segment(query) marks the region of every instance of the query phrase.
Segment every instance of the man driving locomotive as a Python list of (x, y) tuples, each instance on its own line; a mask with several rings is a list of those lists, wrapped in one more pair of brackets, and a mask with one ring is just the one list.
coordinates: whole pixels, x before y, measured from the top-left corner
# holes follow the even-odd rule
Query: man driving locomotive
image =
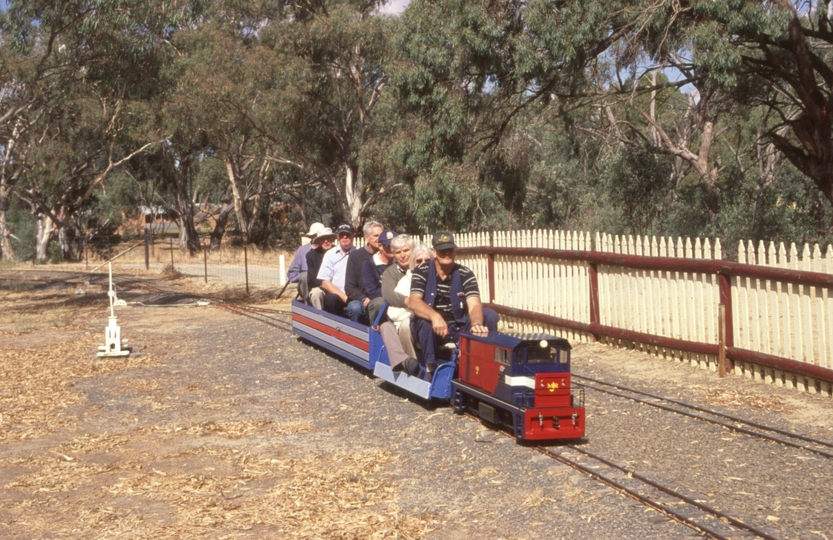
[(455, 245), (452, 233), (444, 231), (433, 234), (432, 241), (435, 257), (433, 262), (429, 261), (415, 268), (413, 272), (409, 305), (415, 316), (412, 321), (412, 330), (421, 348), (426, 370), (430, 375), (438, 364), (437, 352), (440, 347), (453, 347), (460, 332), (484, 333), (497, 330), (498, 318), (496, 312), (482, 306), (476, 277), (470, 269), (455, 262)]

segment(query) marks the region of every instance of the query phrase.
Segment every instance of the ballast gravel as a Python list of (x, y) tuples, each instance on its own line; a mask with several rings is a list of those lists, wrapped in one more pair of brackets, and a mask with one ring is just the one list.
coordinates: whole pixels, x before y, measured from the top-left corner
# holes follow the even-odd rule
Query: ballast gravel
[[(472, 418), (454, 414), (449, 407), (423, 403), (385, 384), (362, 369), (303, 342), (286, 331), (210, 306), (165, 309), (135, 304), (118, 312), (123, 335), (135, 350), (131, 366), (81, 378), (67, 375), (67, 382), (82, 398), (64, 410), (73, 427), (30, 441), (7, 436), (0, 447), (0, 483), (11, 502), (0, 503), (0, 537), (9, 538), (73, 537), (68, 534), (41, 535), (26, 525), (26, 508), (34, 508), (54, 521), (52, 530), (107, 531), (109, 536), (139, 537), (151, 530), (156, 537), (263, 538), (358, 538), (376, 530), (378, 538), (472, 539), (477, 538), (639, 539), (702, 538), (701, 534)], [(779, 538), (833, 539), (833, 460), (587, 389), (587, 438), (579, 447), (602, 455), (682, 492), (695, 493), (709, 504)], [(689, 364), (598, 344), (575, 344), (572, 372), (710, 407), (833, 442), (833, 399), (730, 376), (724, 379)], [(42, 491), (46, 458), (64, 461), (77, 469), (106, 464), (99, 481), (76, 481)], [(349, 456), (384, 456), (375, 467), (371, 464), (330, 486), (320, 484), (342, 469), (353, 471)], [(292, 507), (293, 490), (314, 489), (333, 496), (320, 504)], [(71, 441), (114, 439), (113, 450), (73, 454)], [(223, 487), (207, 502), (193, 495), (215, 484)], [(171, 493), (153, 498), (153, 480), (166, 481)], [(61, 521), (68, 507), (83, 517), (69, 528)], [(146, 462), (125, 465), (129, 448), (148, 458)], [(139, 467), (144, 481), (127, 489), (132, 469)], [(267, 506), (282, 507), (282, 522), (273, 522)], [(107, 515), (113, 516), (118, 528), (106, 528)], [(309, 527), (310, 519), (326, 523), (326, 528)], [(367, 519), (366, 529), (356, 528), (355, 519)], [(309, 475), (315, 482), (298, 482), (298, 474)], [(333, 506), (341, 492), (352, 498)], [(307, 469), (311, 463), (320, 463), (321, 473)], [(95, 514), (102, 524), (82, 521)], [(288, 314), (275, 314), (276, 319), (288, 321)], [(175, 486), (172, 477), (188, 479)]]

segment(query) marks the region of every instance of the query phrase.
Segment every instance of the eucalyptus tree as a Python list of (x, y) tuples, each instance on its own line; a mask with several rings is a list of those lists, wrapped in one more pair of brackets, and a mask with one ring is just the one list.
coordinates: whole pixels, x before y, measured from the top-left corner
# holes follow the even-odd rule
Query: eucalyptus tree
[[(221, 163), (227, 188), (213, 191), (222, 207), (216, 216), (212, 244), (218, 246), (232, 208), (243, 243), (262, 241), (268, 228), (268, 211), (277, 187), (275, 169), (284, 166), (273, 142), (252, 126), (252, 122), (259, 125), (264, 110), (270, 106), (268, 96), (280, 75), (273, 54), (259, 43), (255, 33), (263, 18), (247, 16), (245, 12), (216, 9), (199, 24), (178, 34), (173, 42), (181, 53), (170, 68), (175, 71), (177, 81), (164, 106), (172, 132), (177, 133), (172, 142), (195, 133), (204, 134), (206, 145), (204, 160), (217, 160)], [(259, 12), (262, 17), (269, 17), (269, 11)], [(227, 197), (231, 206), (222, 203)]]
[(398, 19), (378, 14), (378, 7), (385, 2), (374, 0), (323, 0), (319, 2), (281, 2), (280, 17), (268, 21), (257, 33), (261, 44), (274, 55), (273, 64), (279, 68), (268, 91), (262, 95), (267, 109), (259, 118), (251, 118), (252, 125), (263, 135), (275, 143), (277, 151), (274, 158), (305, 172), (310, 180), (323, 183), (331, 193), (340, 219), (358, 225), (380, 195), (387, 193), (396, 183), (396, 177), (388, 171), (368, 166), (366, 152), (373, 140), (387, 139), (390, 134), (379, 128), (376, 118), (376, 110), (388, 87), (387, 63), (389, 59), (390, 41)]
[(38, 115), (39, 108), (45, 106), (61, 87), (68, 71), (74, 68), (58, 57), (63, 37), (85, 21), (92, 13), (88, 2), (39, 0), (17, 1), (6, 2), (6, 9), (0, 12), (0, 141), (0, 158), (2, 162), (0, 173), (0, 258), (16, 259), (10, 238), (11, 230), (7, 222), (7, 213), (13, 191), (23, 171), (25, 148), (30, 126)]
[[(413, 143), (411, 164), (429, 179), (439, 179), (443, 161), (453, 168), (471, 162), (485, 180), (483, 164), (497, 161), (493, 154), (503, 148), (502, 140), (517, 132), (520, 112), (539, 106), (550, 107), (569, 118), (569, 112), (585, 106), (598, 111), (595, 128), (638, 152), (641, 146), (672, 157), (672, 187), (694, 178), (707, 196), (702, 200), (714, 224), (728, 176), (726, 145), (718, 142), (731, 126), (732, 118), (760, 105), (772, 111), (760, 132), (760, 143), (746, 141), (750, 148), (769, 146), (814, 181), (827, 198), (833, 202), (833, 108), (832, 37), (829, 1), (751, 2), (740, 0), (649, 1), (635, 0), (552, 2), (543, 0), (465, 1), (460, 0), (414, 1), (407, 8), (397, 46), (404, 68), (394, 75), (395, 87), (410, 111), (422, 117), (423, 129)], [(663, 94), (674, 99), (665, 103), (678, 112), (663, 118), (651, 109)], [(768, 151), (761, 162), (771, 179), (778, 156)], [(687, 97), (674, 90), (683, 87), (697, 89)], [(503, 201), (507, 209), (513, 204), (511, 198)]]
[(138, 153), (146, 150), (161, 137), (146, 125), (149, 113), (142, 103), (158, 89), (158, 68), (170, 52), (169, 37), (175, 27), (191, 19), (200, 2), (167, 2), (156, 0), (125, 6), (124, 2), (113, 0), (83, 1), (10, 1), (3, 20), (3, 36), (19, 50), (20, 66), (31, 65), (25, 76), (13, 77), (12, 86), (19, 90), (4, 114), (16, 110), (16, 119), (24, 118), (29, 131), (37, 127), (38, 137), (28, 137), (25, 152), (18, 144), (14, 163), (24, 169), (12, 191), (30, 204), (32, 211), (40, 216), (43, 224), (38, 257), (45, 257), (45, 245), (57, 227), (65, 255), (70, 255), (65, 233), (78, 210), (93, 201), (111, 173)]
[(38, 221), (37, 260), (46, 260), (48, 242), (57, 233), (63, 259), (73, 260), (80, 251), (73, 249), (71, 239), (82, 232), (76, 219), (80, 211), (95, 204), (96, 192), (102, 189), (112, 173), (135, 156), (147, 150), (155, 143), (152, 134), (137, 133), (137, 118), (148, 114), (143, 105), (117, 98), (106, 98), (82, 85), (49, 111), (45, 112), (37, 126), (40, 140), (28, 151), (26, 169), (16, 190), (18, 197), (29, 205)]

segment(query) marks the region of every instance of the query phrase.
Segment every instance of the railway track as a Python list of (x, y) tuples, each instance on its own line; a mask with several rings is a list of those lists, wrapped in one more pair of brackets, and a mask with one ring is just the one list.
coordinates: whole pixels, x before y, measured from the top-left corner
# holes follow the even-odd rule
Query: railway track
[[(660, 513), (650, 520), (656, 523), (672, 520), (685, 525), (700, 533), (719, 540), (728, 540), (742, 536), (754, 536), (768, 540), (778, 540), (773, 530), (755, 527), (730, 514), (712, 507), (706, 503), (706, 497), (691, 492), (680, 486), (667, 486), (623, 464), (575, 445), (568, 445), (561, 447), (531, 447), (552, 459), (583, 474), (590, 480), (596, 481), (633, 499), (635, 504), (641, 504)], [(286, 312), (272, 309), (252, 307), (212, 298), (213, 305), (220, 308), (287, 332), (293, 331)], [(675, 412), (681, 412), (669, 405), (661, 405), (660, 401), (674, 401), (648, 394), (639, 397), (640, 392), (621, 387), (614, 390), (605, 390), (602, 386), (616, 387), (610, 383), (573, 375), (585, 381), (585, 387), (631, 399), (625, 392), (630, 391), (638, 401)], [(689, 416), (698, 417), (712, 411), (680, 402), (677, 407), (686, 406), (697, 412), (688, 412)], [(792, 445), (806, 449), (808, 444), (831, 445), (805, 437), (803, 443)], [(713, 414), (738, 423), (744, 420), (719, 413)], [(767, 426), (761, 426), (775, 432), (789, 433)], [(145, 288), (157, 292), (166, 292), (152, 286)], [(738, 430), (745, 429), (724, 423), (728, 428)], [(833, 452), (822, 454), (833, 458)]]
[(646, 405), (718, 425), (732, 431), (774, 442), (790, 447), (799, 449), (828, 458), (833, 458), (833, 443), (813, 438), (776, 427), (758, 423), (710, 409), (671, 398), (665, 397), (588, 377), (572, 374), (573, 380), (581, 380), (584, 388), (637, 402)]
[(275, 310), (264, 308), (259, 308), (226, 302), (218, 301), (213, 305), (230, 312), (247, 317), (281, 330), (292, 333), (292, 327), (290, 322), (286, 320), (281, 320), (275, 316), (279, 314), (284, 316), (288, 315), (285, 311)]
[(591, 478), (627, 495), (636, 501), (657, 511), (664, 515), (651, 519), (656, 523), (671, 519), (718, 540), (723, 540), (752, 535), (768, 540), (776, 540), (773, 531), (752, 526), (729, 514), (718, 510), (706, 504), (706, 498), (697, 494), (689, 492), (683, 487), (666, 486), (622, 464), (574, 445), (568, 445), (560, 449), (541, 447), (534, 447), (540, 452), (569, 467), (581, 472)]

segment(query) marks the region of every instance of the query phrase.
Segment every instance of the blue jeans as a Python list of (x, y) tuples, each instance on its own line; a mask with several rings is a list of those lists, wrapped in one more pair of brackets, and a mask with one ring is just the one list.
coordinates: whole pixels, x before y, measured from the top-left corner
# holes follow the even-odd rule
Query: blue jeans
[(354, 322), (365, 323), (365, 309), (362, 301), (356, 300), (350, 300), (347, 304), (345, 311), (345, 316)]

